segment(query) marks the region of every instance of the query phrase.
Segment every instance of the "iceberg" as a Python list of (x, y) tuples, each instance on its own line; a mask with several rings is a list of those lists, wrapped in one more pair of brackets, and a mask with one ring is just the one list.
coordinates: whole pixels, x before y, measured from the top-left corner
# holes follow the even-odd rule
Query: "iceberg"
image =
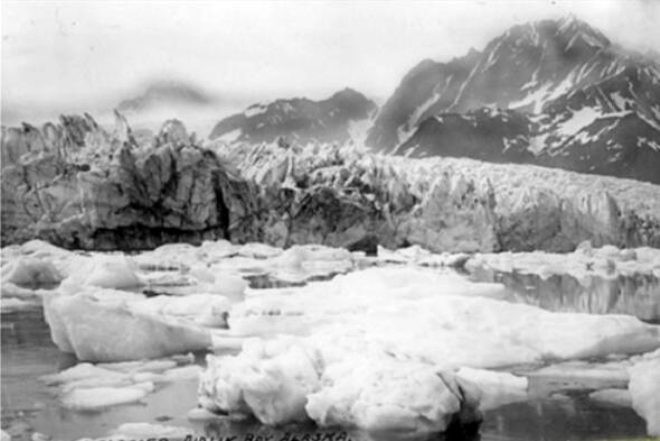
[(190, 356), (183, 357), (179, 356), (171, 358), (152, 360), (143, 360), (127, 362), (92, 364), (85, 361), (63, 371), (41, 377), (41, 379), (46, 385), (57, 388), (59, 398), (65, 407), (81, 411), (87, 411), (136, 402), (141, 400), (155, 390), (157, 384), (189, 380), (197, 378), (200, 372), (200, 367), (191, 363), (195, 360)]
[(96, 410), (112, 406), (140, 401), (147, 395), (154, 390), (154, 385), (150, 382), (138, 383), (128, 387), (104, 387), (76, 388), (65, 394), (62, 398), (62, 402), (65, 407), (71, 408), (77, 410)]
[(657, 351), (649, 357), (638, 362), (629, 368), (630, 378), (628, 389), (632, 398), (632, 406), (635, 411), (646, 420), (647, 426), (647, 434), (651, 436), (660, 436), (660, 352)]
[(62, 281), (63, 277), (61, 274), (49, 260), (33, 257), (19, 257), (6, 264), (2, 269), (2, 276), (3, 282), (11, 283), (20, 286), (24, 286), (37, 287), (45, 285), (52, 285), (57, 284)]
[[(246, 336), (240, 354), (226, 357), (209, 356), (199, 389), (199, 405), (213, 412), (256, 416), (264, 424), (282, 424), (307, 418), (322, 426), (334, 425), (357, 427), (373, 432), (399, 430), (408, 433), (443, 432), (455, 417), (478, 418), (478, 412), (528, 399), (537, 383), (545, 378), (577, 375), (577, 388), (625, 387), (628, 380), (625, 361), (592, 364), (579, 360), (652, 351), (660, 347), (660, 326), (647, 324), (631, 316), (552, 312), (533, 306), (506, 302), (501, 284), (473, 282), (464, 277), (443, 270), (405, 267), (369, 268), (297, 288), (272, 289), (248, 292), (245, 302), (232, 306), (224, 341)], [(492, 369), (545, 365), (549, 360), (557, 364), (523, 376)]]
[(307, 397), (308, 401), (305, 408), (309, 416), (320, 426), (356, 427), (374, 433), (398, 433), (410, 435), (444, 431), (461, 409), (461, 397), (451, 375), (444, 375), (432, 366), (421, 363), (398, 360), (387, 357), (366, 357), (359, 360), (354, 360), (333, 364), (325, 369), (321, 378), (322, 387)]
[(50, 327), (53, 340), (61, 351), (75, 353), (78, 359), (88, 361), (119, 361), (161, 357), (178, 353), (208, 349), (212, 343), (210, 333), (205, 329), (167, 317), (141, 313), (133, 310), (124, 304), (106, 303), (84, 294), (58, 295), (46, 299), (44, 303), (46, 319)]
[(456, 380), (464, 394), (470, 397), (471, 401), (477, 403), (477, 408), (481, 411), (491, 410), (507, 404), (524, 401), (528, 400), (528, 382), (527, 378), (514, 375), (507, 372), (500, 372), (463, 367), (456, 372)]
[(121, 289), (132, 288), (143, 285), (143, 281), (136, 275), (137, 265), (128, 258), (123, 256), (105, 256), (102, 258), (96, 258), (90, 273), (86, 275), (83, 284), (106, 288)]
[(212, 411), (243, 415), (254, 415), (261, 423), (273, 425), (304, 421), (308, 419), (305, 409), (308, 394), (319, 388), (319, 375), (318, 356), (302, 346), (294, 344), (289, 340), (266, 344), (256, 341), (244, 346), (244, 350), (239, 356), (207, 357), (207, 368), (201, 376), (199, 388), (201, 405)]

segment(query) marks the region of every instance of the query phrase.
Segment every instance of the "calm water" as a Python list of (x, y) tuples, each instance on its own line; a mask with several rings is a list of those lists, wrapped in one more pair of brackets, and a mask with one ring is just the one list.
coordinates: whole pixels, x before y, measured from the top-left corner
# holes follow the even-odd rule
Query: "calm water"
[(475, 280), (502, 283), (508, 288), (510, 301), (531, 304), (551, 311), (582, 312), (594, 314), (620, 314), (633, 315), (646, 322), (660, 324), (660, 280), (651, 275), (620, 276), (611, 280), (593, 276), (580, 280), (569, 275), (554, 275), (544, 279), (537, 275), (516, 273), (508, 273), (479, 269), (470, 276)]
[[(299, 434), (316, 432), (313, 426), (289, 427), (275, 430), (253, 423), (232, 423), (225, 421), (202, 424), (192, 423), (186, 419), (187, 412), (196, 406), (196, 380), (161, 385), (140, 404), (117, 406), (101, 412), (78, 412), (62, 408), (53, 393), (38, 380), (40, 376), (57, 372), (76, 363), (74, 357), (60, 353), (52, 342), (40, 306), (29, 310), (2, 313), (2, 427), (18, 436), (12, 439), (29, 440), (33, 431), (51, 435), (54, 439), (73, 440), (83, 437), (101, 437), (120, 424), (128, 422), (147, 422), (187, 427), (205, 436), (237, 434), (239, 441), (248, 433), (272, 435), (276, 441), (288, 430)], [(587, 391), (555, 399), (546, 399), (508, 405), (487, 413), (478, 433), (452, 436), (432, 436), (438, 440), (480, 440), (484, 441), (515, 440), (590, 440), (645, 436), (645, 422), (630, 409), (596, 404), (587, 398)], [(481, 272), (472, 276), (477, 279), (503, 282), (509, 289), (510, 300), (533, 304), (550, 310), (632, 314), (651, 322), (660, 322), (660, 282), (656, 279), (645, 277), (621, 278), (613, 281), (593, 280), (587, 285), (567, 276), (555, 276), (546, 280), (530, 275)], [(280, 284), (256, 277), (251, 283), (253, 287), (269, 287)], [(352, 441), (374, 439), (364, 434), (350, 433)], [(200, 355), (198, 364), (204, 363)]]

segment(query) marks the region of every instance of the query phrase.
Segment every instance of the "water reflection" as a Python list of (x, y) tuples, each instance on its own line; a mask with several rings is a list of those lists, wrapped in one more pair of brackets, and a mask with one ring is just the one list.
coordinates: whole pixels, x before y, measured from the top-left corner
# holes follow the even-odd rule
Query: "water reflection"
[(626, 314), (635, 316), (647, 322), (656, 324), (660, 323), (660, 280), (652, 275), (639, 274), (608, 279), (596, 276), (589, 276), (579, 279), (569, 275), (555, 275), (545, 278), (532, 274), (525, 274), (514, 272), (508, 273), (482, 269), (478, 269), (472, 273), (471, 277), (476, 280), (502, 283), (511, 291), (509, 300), (534, 305), (551, 311), (580, 312), (595, 314)]
[[(337, 441), (339, 430), (321, 430), (313, 425), (299, 425), (274, 429), (251, 421), (239, 423), (224, 420), (211, 423), (195, 423), (186, 419), (187, 411), (197, 405), (197, 384), (195, 380), (179, 382), (161, 387), (146, 398), (144, 403), (119, 406), (95, 413), (76, 412), (62, 407), (49, 389), (37, 379), (41, 376), (56, 372), (75, 364), (75, 358), (59, 352), (51, 341), (49, 328), (44, 320), (41, 308), (2, 313), (2, 427), (23, 427), (19, 439), (29, 440), (34, 430), (51, 435), (56, 439), (76, 439), (86, 436), (99, 437), (125, 422), (151, 422), (186, 427), (207, 437), (236, 436), (236, 441), (246, 441), (246, 434), (262, 435), (262, 441), (279, 441), (286, 438), (286, 433), (295, 434), (297, 441), (315, 441), (315, 436), (321, 435), (320, 441)], [(631, 409), (603, 407), (591, 401), (584, 395), (577, 394), (556, 399), (537, 400), (509, 405), (487, 412), (478, 430), (456, 427), (447, 433), (419, 437), (366, 434), (362, 432), (347, 432), (350, 441), (468, 441), (596, 439), (600, 437), (643, 437), (645, 424)], [(474, 279), (504, 283), (509, 289), (509, 300), (536, 305), (549, 310), (597, 313), (630, 313), (649, 322), (660, 322), (660, 280), (647, 276), (623, 277), (611, 280), (594, 277), (582, 280), (567, 276), (555, 276), (545, 279), (531, 274), (482, 272), (470, 275)], [(278, 281), (269, 277), (255, 276), (249, 279), (251, 288), (283, 287), (300, 284)], [(333, 440), (324, 440), (323, 434), (335, 433)], [(203, 357), (198, 353), (197, 362), (202, 363)], [(251, 441), (261, 441), (255, 437)]]

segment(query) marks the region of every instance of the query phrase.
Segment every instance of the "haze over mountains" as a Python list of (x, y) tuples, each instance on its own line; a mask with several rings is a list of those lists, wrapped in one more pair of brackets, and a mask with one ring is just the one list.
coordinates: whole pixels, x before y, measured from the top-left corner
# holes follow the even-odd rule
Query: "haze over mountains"
[[(372, 124), (364, 112), (348, 116), (347, 120), (369, 127), (366, 145), (379, 152), (416, 157), (437, 156), (468, 157), (493, 162), (527, 163), (568, 169), (576, 171), (626, 177), (660, 183), (660, 68), (654, 58), (616, 47), (605, 35), (571, 15), (560, 20), (545, 20), (514, 27), (490, 42), (482, 51), (472, 50), (465, 55), (443, 63), (425, 59), (412, 69), (380, 110)], [(210, 137), (217, 138), (231, 131), (233, 136), (223, 140), (235, 143), (273, 141), (255, 133), (256, 124), (260, 134), (300, 137), (299, 142), (324, 141), (344, 142), (345, 127), (338, 128), (340, 133), (332, 139), (328, 137), (328, 127), (321, 116), (323, 104), (305, 100), (291, 100), (285, 112), (275, 103), (258, 109), (268, 109), (268, 115), (255, 118), (257, 106), (218, 122)], [(302, 112), (307, 116), (302, 135), (297, 120)]]
[(163, 105), (191, 105), (203, 106), (210, 105), (216, 102), (217, 98), (198, 88), (191, 84), (180, 81), (172, 81), (160, 80), (153, 82), (147, 86), (143, 93), (135, 97), (125, 99), (118, 104), (117, 109), (123, 112), (140, 111)]

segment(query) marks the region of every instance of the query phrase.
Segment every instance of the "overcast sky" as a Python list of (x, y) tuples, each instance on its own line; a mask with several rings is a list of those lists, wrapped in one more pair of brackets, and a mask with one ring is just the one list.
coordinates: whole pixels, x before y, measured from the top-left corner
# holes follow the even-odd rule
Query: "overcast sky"
[(601, 30), (615, 42), (642, 50), (653, 48), (660, 51), (660, 0), (615, 0), (424, 1), (293, 1), (219, 1), (85, 1), (2, 1), (2, 106), (56, 106), (65, 111), (76, 103), (116, 103), (148, 79), (175, 78), (190, 81), (229, 100), (266, 100), (278, 97), (305, 96), (322, 99), (342, 87), (352, 87), (380, 101), (388, 97), (407, 71), (424, 58), (442, 60), (461, 55), (471, 47), (481, 49), (491, 39), (515, 23), (573, 13)]

